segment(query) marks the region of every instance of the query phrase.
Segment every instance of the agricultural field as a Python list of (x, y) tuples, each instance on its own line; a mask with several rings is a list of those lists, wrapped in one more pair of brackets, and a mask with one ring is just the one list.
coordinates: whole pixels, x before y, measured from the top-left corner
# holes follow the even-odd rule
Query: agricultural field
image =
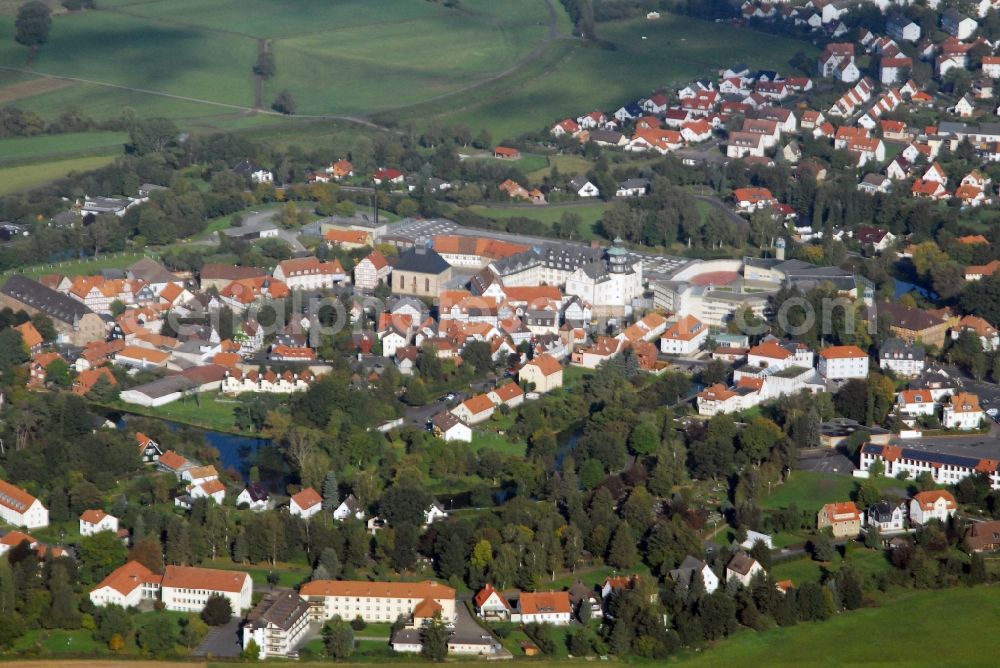
[[(894, 593), (873, 607), (840, 614), (824, 622), (801, 623), (795, 626), (758, 633), (746, 631), (716, 644), (709, 651), (687, 654), (664, 664), (695, 668), (702, 666), (836, 666), (881, 663), (911, 667), (953, 665), (985, 665), (994, 663), (996, 654), (1000, 651), (1000, 639), (985, 631), (1000, 623), (1000, 591), (995, 586), (932, 591)], [(938, 651), (928, 651), (927, 640), (939, 634), (941, 620), (947, 620), (948, 645)], [(886, 633), (872, 633), (873, 629), (892, 629)]]
[[(255, 128), (297, 124), (270, 114), (251, 114), (253, 107), (267, 108), (278, 91), (288, 88), (297, 100), (299, 117), (360, 117), (399, 123), (463, 123), (490, 130), (497, 139), (536, 129), (558, 118), (595, 107), (610, 108), (660, 88), (714, 73), (736, 51), (754, 67), (785, 68), (796, 51), (813, 51), (809, 44), (731, 26), (666, 15), (659, 21), (636, 20), (599, 24), (600, 46), (570, 37), (571, 26), (557, 1), (553, 38), (547, 4), (536, 0), (465, 0), (458, 10), (419, 0), (341, 0), (334, 2), (247, 0), (105, 0), (96, 11), (55, 14), (50, 40), (39, 52), (27, 73), (27, 50), (14, 43), (12, 21), (0, 20), (0, 62), (10, 69), (0, 73), (0, 101), (17, 104), (51, 117), (72, 106), (95, 118), (115, 117), (131, 107), (139, 116), (166, 116), (193, 130)], [(278, 74), (264, 84), (259, 98), (251, 67), (260, 49), (273, 51)], [(696, 43), (687, 41), (689, 35), (700, 35)], [(0, 14), (10, 13), (2, 0)]]
[(116, 155), (101, 155), (85, 157), (56, 160), (29, 165), (25, 165), (13, 167), (0, 167), (0, 195), (6, 194), (55, 180), (68, 175), (73, 172), (81, 172), (93, 170), (107, 165), (115, 160)]
[[(724, 24), (713, 24), (695, 19), (667, 14), (660, 20), (652, 22), (641, 19), (597, 24), (598, 36), (612, 46), (603, 47), (576, 41), (560, 41), (550, 46), (542, 57), (502, 81), (464, 95), (459, 99), (426, 106), (423, 110), (433, 112), (441, 123), (460, 122), (475, 127), (490, 127), (495, 138), (511, 137), (526, 131), (538, 130), (566, 116), (577, 116), (593, 108), (611, 109), (662, 87), (671, 87), (705, 75), (714, 75), (719, 68), (732, 64), (730, 54), (736, 53), (753, 68), (773, 68), (787, 70), (789, 61), (797, 51), (815, 54), (815, 49), (806, 43)], [(687, 41), (692, 34), (698, 36), (697, 41)]]
[(42, 135), (31, 137), (20, 137), (0, 140), (0, 166), (14, 163), (37, 162), (46, 159), (91, 154), (114, 155), (121, 153), (127, 137), (124, 133), (110, 132), (90, 132), (55, 135)]
[[(214, 117), (237, 115), (256, 105), (255, 82), (251, 69), (259, 49), (271, 49), (277, 60), (277, 76), (266, 84), (260, 101), (265, 109), (278, 91), (287, 87), (296, 97), (302, 115), (359, 114), (418, 103), (455, 92), (513, 67), (544, 39), (548, 32), (548, 12), (544, 4), (531, 0), (508, 0), (502, 4), (481, 0), (466, 0), (459, 10), (416, 0), (342, 0), (334, 3), (215, 0), (108, 0), (95, 11), (55, 15), (50, 39), (31, 64), (33, 72), (82, 80), (74, 82), (59, 81), (57, 89), (24, 96), (24, 81), (12, 81), (19, 104), (50, 116), (72, 104), (94, 117), (114, 116), (130, 105), (142, 116), (163, 115), (192, 123), (202, 116), (214, 125)], [(0, 21), (0, 62), (11, 68), (25, 67), (28, 52), (12, 40), (12, 21)], [(0, 80), (0, 100), (7, 86)], [(238, 119), (221, 118), (223, 126)]]

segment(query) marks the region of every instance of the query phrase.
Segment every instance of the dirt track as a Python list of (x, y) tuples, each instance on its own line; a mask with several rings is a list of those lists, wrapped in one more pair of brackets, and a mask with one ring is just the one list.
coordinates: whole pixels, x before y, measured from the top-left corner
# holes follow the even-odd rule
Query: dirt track
[(0, 87), (0, 104), (6, 104), (24, 98), (33, 96), (74, 85), (74, 82), (65, 80), (41, 78)]

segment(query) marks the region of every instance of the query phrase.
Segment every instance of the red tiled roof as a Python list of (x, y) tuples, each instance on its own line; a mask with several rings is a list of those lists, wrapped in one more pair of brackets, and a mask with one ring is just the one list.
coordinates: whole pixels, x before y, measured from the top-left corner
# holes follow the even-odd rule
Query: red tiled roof
[(206, 590), (232, 592), (241, 592), (250, 574), (242, 572), (194, 567), (168, 565), (165, 569), (162, 580), (162, 587)]
[(309, 487), (290, 497), (299, 507), (305, 510), (313, 507), (318, 504), (322, 503), (322, 497), (314, 488)]
[(304, 597), (317, 596), (335, 596), (366, 597), (451, 600), (455, 599), (455, 588), (432, 581), (414, 582), (379, 582), (336, 580), (314, 580), (303, 585), (300, 589), (300, 595)]
[(547, 592), (522, 592), (520, 598), (520, 607), (522, 614), (559, 613), (571, 613), (571, 605), (568, 592), (560, 592), (551, 591)]

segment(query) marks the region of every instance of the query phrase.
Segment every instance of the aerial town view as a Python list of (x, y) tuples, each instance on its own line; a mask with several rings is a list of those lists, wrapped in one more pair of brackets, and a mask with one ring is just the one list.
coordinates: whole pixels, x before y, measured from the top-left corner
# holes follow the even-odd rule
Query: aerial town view
[(499, 661), (542, 668), (579, 668), (594, 661), (641, 666), (995, 666), (1000, 652), (1000, 212), (1000, 0), (0, 0), (0, 663), (39, 668), (217, 668), (237, 664), (424, 666)]

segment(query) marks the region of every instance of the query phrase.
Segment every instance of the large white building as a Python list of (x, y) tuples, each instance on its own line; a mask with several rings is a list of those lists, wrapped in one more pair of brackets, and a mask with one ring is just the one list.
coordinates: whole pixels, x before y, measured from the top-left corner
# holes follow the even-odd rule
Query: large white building
[(594, 315), (624, 315), (630, 310), (632, 301), (643, 294), (643, 263), (630, 255), (617, 239), (615, 244), (607, 250), (576, 245), (551, 243), (535, 249), (493, 261), (488, 266), (505, 287), (552, 285), (564, 286), (566, 296), (575, 296), (591, 305)]
[(869, 359), (867, 354), (857, 346), (848, 345), (846, 346), (831, 346), (820, 351), (819, 356), (818, 370), (821, 375), (828, 380), (838, 380), (867, 378), (869, 369)]
[(260, 650), (259, 659), (265, 659), (274, 656), (290, 656), (304, 640), (309, 629), (309, 604), (294, 591), (285, 590), (268, 593), (252, 610), (242, 630), (243, 646), (245, 650), (252, 639)]
[(0, 519), (16, 527), (24, 527), (32, 529), (48, 526), (49, 522), (48, 510), (39, 500), (27, 492), (5, 481), (0, 480)]
[(873, 465), (879, 463), (886, 478), (893, 478), (905, 472), (908, 479), (913, 479), (926, 472), (937, 485), (954, 485), (970, 475), (981, 474), (988, 476), (992, 490), (1000, 489), (1000, 474), (997, 461), (973, 456), (964, 456), (941, 452), (928, 448), (913, 448), (897, 445), (868, 443), (863, 446), (860, 452), (860, 468), (855, 473), (856, 477), (867, 478)]
[(273, 273), (274, 278), (284, 282), (290, 290), (303, 290), (328, 289), (346, 280), (347, 276), (343, 267), (337, 259), (330, 262), (322, 262), (314, 256), (292, 259), (283, 261), (278, 264)]
[(160, 595), (166, 609), (171, 611), (188, 612), (200, 612), (211, 595), (221, 595), (229, 599), (234, 616), (250, 608), (253, 589), (252, 581), (249, 573), (194, 567), (168, 565), (165, 569), (160, 586)]
[(131, 561), (111, 572), (88, 596), (96, 607), (104, 607), (110, 605), (117, 605), (125, 608), (136, 607), (144, 600), (155, 600), (159, 594), (162, 576), (156, 574), (138, 561)]
[(310, 604), (310, 618), (314, 621), (324, 621), (337, 616), (346, 620), (352, 620), (359, 616), (369, 623), (392, 623), (400, 616), (429, 620), (438, 612), (445, 623), (452, 624), (456, 616), (456, 606), (455, 589), (433, 581), (413, 582), (379, 582), (355, 581), (314, 580), (302, 586), (300, 593)]

